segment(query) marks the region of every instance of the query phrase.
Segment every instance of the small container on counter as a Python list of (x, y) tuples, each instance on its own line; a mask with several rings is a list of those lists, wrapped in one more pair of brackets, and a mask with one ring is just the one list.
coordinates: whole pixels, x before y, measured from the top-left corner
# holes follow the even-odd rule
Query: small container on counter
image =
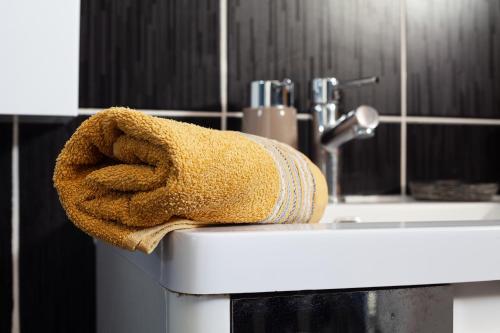
[(257, 135), (273, 139), (287, 144), (297, 149), (298, 144), (297, 111), (293, 106), (293, 83), (289, 78), (282, 81), (274, 80), (261, 80), (251, 82), (251, 100), (250, 107), (243, 109), (242, 131), (246, 133)]

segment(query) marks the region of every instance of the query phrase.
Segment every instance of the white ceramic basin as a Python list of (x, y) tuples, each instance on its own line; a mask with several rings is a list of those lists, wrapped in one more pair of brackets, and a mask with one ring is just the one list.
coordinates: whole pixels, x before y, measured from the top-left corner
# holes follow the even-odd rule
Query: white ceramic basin
[(393, 199), (386, 199), (385, 202), (369, 203), (367, 199), (352, 198), (350, 202), (329, 205), (320, 223), (345, 222), (414, 222), (437, 221), (462, 221), (495, 220), (500, 219), (500, 202), (474, 202), (470, 203), (456, 202), (417, 202), (409, 200), (404, 201)]
[[(149, 274), (167, 289), (188, 294), (220, 294), (279, 291), (335, 289), (438, 284), (500, 280), (500, 203), (450, 203), (391, 202), (357, 203), (350, 202), (328, 206), (321, 224), (219, 226), (175, 231), (168, 235), (150, 256), (116, 249), (101, 243), (98, 247), (99, 251), (117, 251)], [(360, 223), (345, 223), (341, 221), (356, 221)]]

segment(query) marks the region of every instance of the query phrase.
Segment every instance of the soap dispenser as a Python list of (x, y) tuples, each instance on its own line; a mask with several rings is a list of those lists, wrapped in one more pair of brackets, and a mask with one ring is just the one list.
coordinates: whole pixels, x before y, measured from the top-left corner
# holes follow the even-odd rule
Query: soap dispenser
[(295, 148), (298, 146), (297, 111), (293, 106), (293, 83), (289, 78), (282, 81), (274, 80), (260, 80), (251, 82), (250, 89), (251, 100), (250, 107), (243, 109), (242, 131), (246, 133), (257, 135), (273, 139), (287, 144)]

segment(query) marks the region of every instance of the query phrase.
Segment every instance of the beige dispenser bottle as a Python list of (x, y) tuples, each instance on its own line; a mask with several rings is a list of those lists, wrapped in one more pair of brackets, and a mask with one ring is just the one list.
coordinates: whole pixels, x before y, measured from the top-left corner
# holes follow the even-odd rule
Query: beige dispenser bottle
[(243, 110), (242, 132), (257, 135), (277, 140), (293, 147), (297, 149), (298, 143), (297, 116), (297, 111), (293, 106), (293, 83), (289, 78), (282, 81), (272, 80), (261, 80), (251, 82), (251, 100), (250, 107)]

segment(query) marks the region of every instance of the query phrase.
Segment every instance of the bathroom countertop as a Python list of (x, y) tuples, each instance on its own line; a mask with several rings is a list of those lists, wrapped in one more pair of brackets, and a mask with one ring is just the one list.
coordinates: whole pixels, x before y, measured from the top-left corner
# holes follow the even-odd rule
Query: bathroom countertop
[(117, 249), (98, 241), (98, 250), (110, 249), (125, 257), (149, 274), (166, 288), (177, 292), (193, 294), (215, 294), (378, 287), (421, 285), (496, 280), (500, 280), (500, 220), (489, 221), (435, 222), (400, 222), (336, 223), (309, 225), (259, 225), (212, 227), (176, 231), (167, 236), (151, 255)]

